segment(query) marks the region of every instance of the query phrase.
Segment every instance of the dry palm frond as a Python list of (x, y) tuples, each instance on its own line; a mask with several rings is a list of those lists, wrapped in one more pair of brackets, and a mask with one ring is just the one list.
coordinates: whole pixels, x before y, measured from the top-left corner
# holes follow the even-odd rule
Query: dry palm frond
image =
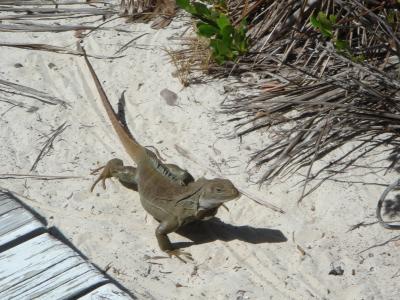
[(67, 31), (88, 30), (92, 30), (96, 29), (103, 30), (112, 30), (122, 32), (130, 33), (132, 31), (121, 29), (100, 27), (81, 25), (54, 25), (34, 23), (19, 23), (17, 24), (0, 24), (0, 31), (7, 32), (63, 32)]
[(4, 80), (0, 79), (0, 92), (9, 95), (20, 95), (34, 99), (46, 104), (53, 105), (60, 105), (66, 108), (69, 104), (65, 101), (56, 97), (49, 95), (42, 91), (36, 90), (36, 89), (19, 84)]
[(154, 10), (157, 0), (121, 0), (120, 5), (120, 12), (123, 14), (129, 15), (133, 15), (137, 13), (141, 13), (146, 12), (152, 10)]
[[(88, 5), (89, 3), (83, 1), (79, 2), (72, 2), (40, 1), (42, 2), (34, 1), (11, 1), (0, 1), (0, 12), (9, 12), (14, 14), (7, 14), (9, 15), (0, 16), (0, 20), (38, 19), (48, 19), (71, 18), (79, 18), (87, 16), (106, 15), (114, 14), (117, 12), (112, 6), (104, 7), (96, 7), (92, 6), (73, 8), (65, 8), (64, 5), (73, 5), (77, 4)], [(104, 2), (91, 2), (90, 3), (106, 3)]]
[[(227, 9), (234, 25), (246, 17), (252, 42), (251, 52), (235, 62), (219, 66), (210, 65), (208, 71), (221, 76), (238, 75), (248, 72), (259, 75), (257, 85), (244, 84), (253, 91), (251, 96), (231, 98), (223, 107), (225, 112), (233, 115), (231, 121), (235, 123), (236, 135), (241, 136), (257, 131), (269, 131), (271, 140), (266, 147), (255, 152), (252, 159), (257, 167), (263, 166), (264, 172), (260, 177), (260, 182), (296, 173), (300, 169), (306, 166), (305, 184), (318, 178), (323, 182), (338, 173), (342, 173), (382, 145), (387, 147), (383, 152), (391, 161), (387, 163), (387, 168), (397, 168), (397, 153), (400, 143), (400, 79), (399, 73), (400, 33), (400, 5), (395, 1), (292, 0), (288, 1), (262, 0), (226, 0)], [(317, 16), (321, 11), (326, 17), (334, 16), (330, 37), (323, 36), (318, 28), (311, 26), (310, 15)], [(343, 155), (324, 165), (321, 160), (328, 154), (349, 143), (353, 142), (353, 148), (347, 146)], [(307, 191), (304, 187), (303, 196), (315, 189)], [(319, 169), (315, 170), (317, 161)]]
[(120, 5), (120, 13), (124, 16), (130, 17), (133, 20), (137, 19), (148, 20), (154, 16), (155, 18), (151, 28), (158, 29), (168, 26), (175, 14), (175, 0), (121, 0)]
[[(4, 43), (0, 42), (0, 47), (10, 47), (22, 49), (34, 50), (50, 52), (64, 54), (80, 56), (84, 55), (79, 51), (70, 49), (63, 47), (55, 46), (47, 44), (29, 43)], [(102, 59), (103, 58), (110, 59), (119, 57), (121, 56), (107, 56), (91, 55), (87, 55), (90, 57), (98, 58)]]
[[(87, 17), (98, 16), (105, 17), (117, 14), (116, 6), (104, 1), (85, 2), (81, 1), (27, 1), (0, 1), (0, 31), (9, 32), (57, 32), (87, 30), (109, 30), (112, 28), (97, 28), (99, 27), (89, 26), (82, 22), (78, 24), (60, 24), (55, 20), (72, 19), (83, 19)], [(80, 3), (80, 7), (64, 7), (64, 5), (75, 5)], [(113, 27), (112, 30), (127, 32), (127, 30), (115, 29)], [(100, 3), (98, 7), (94, 6), (93, 3)], [(38, 20), (42, 21), (40, 24)]]

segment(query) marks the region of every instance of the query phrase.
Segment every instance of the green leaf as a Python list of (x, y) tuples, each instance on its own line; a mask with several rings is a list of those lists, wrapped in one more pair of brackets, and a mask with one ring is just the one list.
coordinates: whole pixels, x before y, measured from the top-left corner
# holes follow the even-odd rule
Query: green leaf
[(230, 50), (229, 49), (226, 44), (222, 41), (220, 40), (216, 40), (216, 48), (218, 49), (218, 53), (225, 56), (226, 55), (227, 55)]
[(219, 18), (216, 21), (218, 25), (221, 30), (225, 27), (229, 25), (230, 25), (230, 21), (228, 17), (224, 14), (220, 14)]
[(326, 28), (322, 27), (321, 26), (320, 30), (323, 35), (328, 38), (331, 38), (332, 36), (332, 31)]
[(320, 23), (320, 27), (321, 29), (324, 28), (328, 30), (330, 30), (332, 29), (332, 25), (330, 21), (328, 19), (326, 14), (322, 12), (319, 12), (318, 15), (318, 19)]
[(242, 40), (239, 44), (239, 53), (242, 54), (246, 53), (248, 50), (248, 43), (247, 39)]
[(214, 58), (216, 62), (220, 65), (224, 64), (226, 60), (225, 59), (223, 56), (216, 55)]
[(190, 4), (189, 0), (176, 0), (177, 6), (192, 14), (195, 14), (196, 12), (196, 11), (195, 7)]
[(219, 32), (218, 28), (215, 27), (211, 25), (203, 23), (201, 23), (197, 25), (197, 27), (199, 35), (209, 38), (213, 36)]
[(387, 17), (386, 18), (389, 24), (393, 24), (395, 21), (395, 14), (391, 9), (388, 13)]
[(357, 62), (360, 63), (361, 63), (365, 61), (366, 59), (366, 57), (362, 54), (357, 56), (353, 59)]
[(207, 7), (205, 4), (198, 2), (194, 2), (193, 5), (196, 10), (196, 11), (199, 15), (208, 17), (211, 16), (211, 12)]
[(329, 20), (333, 26), (335, 23), (336, 25), (337, 17), (336, 15), (329, 15)]
[(235, 28), (235, 33), (237, 33), (237, 35), (243, 38), (246, 36), (247, 27), (241, 23), (240, 24), (240, 25)]
[(222, 39), (225, 45), (230, 48), (232, 44), (234, 29), (232, 25), (229, 25), (225, 27), (221, 30), (222, 38)]
[(345, 50), (349, 48), (348, 45), (347, 41), (338, 39), (334, 43), (336, 49), (340, 51), (343, 50)]
[(214, 20), (216, 20), (220, 15), (220, 13), (219, 12), (215, 10), (211, 10), (210, 12), (211, 12), (210, 18)]
[(310, 22), (312, 26), (316, 29), (318, 29), (320, 26), (320, 24), (315, 15), (311, 15), (310, 18)]
[(209, 46), (212, 52), (212, 56), (218, 64), (222, 64), (229, 60), (235, 60), (240, 54), (244, 54), (248, 52), (248, 38), (246, 37), (247, 27), (247, 23), (244, 18), (235, 28), (231, 23), (230, 20), (226, 13), (219, 9), (216, 3), (221, 3), (225, 5), (225, 0), (204, 0), (205, 3), (211, 3), (213, 6), (208, 6), (202, 2), (193, 2), (190, 0), (176, 0), (177, 6), (182, 8), (193, 15), (192, 16), (198, 20), (197, 25), (197, 34), (208, 39), (209, 39)]
[(217, 41), (215, 39), (211, 39), (210, 42), (210, 46), (213, 50), (214, 54), (218, 54)]
[(190, 7), (190, 1), (188, 0), (176, 0), (176, 2), (177, 6), (183, 9), (186, 9), (189, 5)]

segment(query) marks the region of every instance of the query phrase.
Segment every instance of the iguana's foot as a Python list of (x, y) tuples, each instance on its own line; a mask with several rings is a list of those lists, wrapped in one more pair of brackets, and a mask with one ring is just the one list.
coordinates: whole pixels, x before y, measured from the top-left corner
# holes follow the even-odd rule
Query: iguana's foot
[(173, 256), (177, 258), (181, 261), (186, 264), (187, 262), (180, 256), (184, 256), (187, 260), (195, 261), (194, 260), (191, 254), (188, 252), (183, 251), (179, 249), (176, 249), (172, 250), (167, 250), (165, 251), (171, 259)]
[(121, 169), (122, 166), (123, 168), (123, 164), (122, 160), (118, 159), (111, 159), (106, 165), (94, 170), (91, 174), (94, 174), (103, 169), (102, 173), (99, 176), (96, 180), (91, 187), (90, 191), (93, 192), (94, 187), (101, 181), (102, 183), (103, 189), (106, 189), (105, 181), (108, 177), (109, 178), (113, 177), (113, 171)]

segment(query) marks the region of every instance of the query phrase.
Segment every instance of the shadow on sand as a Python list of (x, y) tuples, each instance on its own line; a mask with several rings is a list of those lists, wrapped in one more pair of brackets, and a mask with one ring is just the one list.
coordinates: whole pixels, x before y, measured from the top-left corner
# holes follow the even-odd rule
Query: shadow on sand
[(268, 243), (277, 243), (286, 242), (287, 239), (280, 230), (264, 228), (256, 228), (249, 226), (236, 226), (225, 223), (217, 218), (212, 218), (212, 219), (195, 222), (189, 224), (179, 229), (176, 233), (189, 239), (194, 242), (184, 242), (174, 243), (174, 247), (183, 248), (196, 244), (201, 244), (213, 242), (217, 240), (226, 241), (238, 240), (253, 244)]

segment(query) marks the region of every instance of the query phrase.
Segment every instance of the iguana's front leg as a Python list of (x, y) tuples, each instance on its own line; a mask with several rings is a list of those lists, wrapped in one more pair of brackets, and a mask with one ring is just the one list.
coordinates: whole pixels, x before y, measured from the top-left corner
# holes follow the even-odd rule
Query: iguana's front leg
[(167, 235), (168, 233), (172, 233), (178, 229), (179, 225), (178, 221), (174, 218), (172, 218), (167, 220), (160, 223), (156, 229), (155, 233), (160, 249), (165, 252), (171, 257), (174, 256), (186, 264), (186, 261), (180, 256), (183, 256), (188, 259), (193, 260), (193, 259), (190, 253), (183, 251), (179, 249), (174, 249)]

